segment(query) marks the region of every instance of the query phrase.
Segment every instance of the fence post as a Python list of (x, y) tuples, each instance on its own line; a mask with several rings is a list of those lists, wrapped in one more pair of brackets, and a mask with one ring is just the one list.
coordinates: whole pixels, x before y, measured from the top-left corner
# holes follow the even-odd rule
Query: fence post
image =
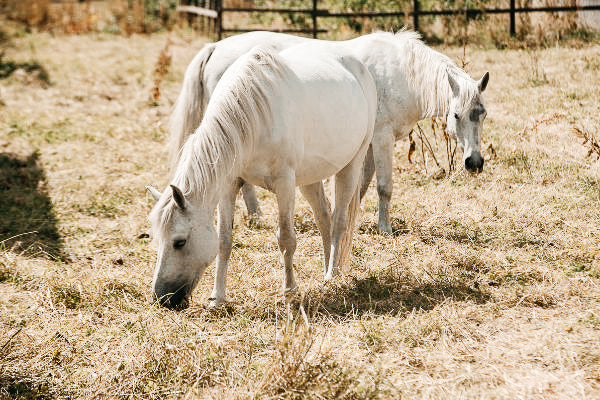
[(313, 0), (312, 17), (312, 32), (313, 38), (317, 38), (318, 29), (317, 26), (317, 1), (319, 0)]
[(418, 18), (419, 12), (419, 0), (413, 0), (413, 27), (415, 31), (418, 31), (419, 27), (419, 16)]
[(216, 27), (217, 40), (221, 40), (222, 36), (222, 0), (215, 0), (215, 7), (217, 12), (216, 25), (215, 29)]
[(515, 18), (515, 0), (510, 0), (510, 33), (511, 37), (516, 35)]

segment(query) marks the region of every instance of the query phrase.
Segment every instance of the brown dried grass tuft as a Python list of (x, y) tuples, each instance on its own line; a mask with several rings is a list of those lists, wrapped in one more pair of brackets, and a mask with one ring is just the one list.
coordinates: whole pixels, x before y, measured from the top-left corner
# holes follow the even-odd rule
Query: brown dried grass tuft
[(169, 71), (172, 61), (172, 55), (170, 51), (170, 47), (172, 44), (171, 38), (167, 38), (164, 47), (161, 49), (152, 74), (153, 78), (153, 85), (151, 91), (151, 100), (155, 105), (160, 99), (160, 88), (161, 84), (165, 78)]
[(578, 137), (583, 140), (583, 145), (589, 149), (586, 157), (590, 157), (595, 156), (596, 160), (600, 159), (600, 139), (598, 139), (596, 134), (594, 133), (588, 128), (581, 124), (577, 124), (572, 126), (572, 133)]
[(409, 144), (408, 159), (409, 163), (413, 163), (412, 157), (417, 149), (417, 144), (413, 138), (416, 132), (419, 142), (419, 146), (421, 157), (416, 163), (421, 165), (425, 171), (425, 174), (429, 174), (428, 167), (429, 156), (433, 161), (437, 168), (433, 174), (438, 178), (449, 176), (454, 172), (456, 167), (455, 160), (457, 145), (455, 140), (451, 138), (446, 129), (446, 123), (442, 118), (430, 119), (430, 128), (426, 133), (421, 127), (420, 123), (416, 123), (416, 131), (414, 128), (409, 134)]

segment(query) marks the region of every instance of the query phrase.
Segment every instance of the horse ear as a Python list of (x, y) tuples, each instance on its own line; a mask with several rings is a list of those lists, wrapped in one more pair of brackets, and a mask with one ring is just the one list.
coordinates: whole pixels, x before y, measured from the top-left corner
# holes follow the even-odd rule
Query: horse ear
[(454, 97), (458, 97), (460, 91), (460, 87), (458, 83), (450, 73), (448, 73), (448, 81), (452, 91)]
[(182, 211), (185, 210), (186, 206), (186, 201), (183, 194), (179, 188), (173, 185), (170, 185), (171, 188), (173, 193), (173, 198), (175, 201), (177, 205)]
[(489, 72), (486, 71), (482, 78), (480, 79), (478, 83), (479, 91), (482, 92), (486, 89), (489, 79)]
[(151, 186), (147, 185), (149, 186), (146, 186), (147, 191), (151, 194), (154, 199), (154, 200), (158, 201), (162, 194), (155, 188)]

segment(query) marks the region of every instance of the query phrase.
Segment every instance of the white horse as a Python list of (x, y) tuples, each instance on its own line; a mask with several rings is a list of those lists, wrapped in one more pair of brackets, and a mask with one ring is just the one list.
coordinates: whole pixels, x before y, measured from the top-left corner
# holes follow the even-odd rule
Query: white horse
[[(278, 51), (303, 42), (308, 42), (327, 51), (335, 52), (343, 49), (351, 53), (368, 68), (375, 80), (378, 96), (378, 106), (374, 138), (364, 166), (363, 181), (361, 185), (361, 198), (365, 194), (374, 173), (376, 173), (379, 199), (379, 232), (391, 233), (389, 210), (392, 190), (393, 150), (395, 141), (405, 137), (419, 120), (429, 117), (445, 117), (449, 133), (454, 136), (462, 149), (464, 166), (470, 172), (481, 172), (484, 161), (479, 150), (482, 127), (486, 114), (482, 94), (488, 82), (489, 75), (487, 71), (478, 82), (472, 79), (446, 56), (426, 46), (420, 39), (418, 34), (410, 31), (403, 31), (396, 34), (381, 32), (366, 35), (352, 40), (336, 42), (308, 39), (279, 33), (255, 32), (234, 36), (213, 44), (206, 45), (196, 56), (187, 68), (181, 92), (177, 100), (171, 119), (171, 129), (169, 149), (172, 167), (176, 164), (181, 147), (186, 138), (193, 133), (202, 118), (204, 109), (223, 73), (232, 62), (256, 44), (262, 44)], [(244, 185), (243, 192), (250, 215), (258, 214), (259, 210), (254, 191), (249, 185)]]
[[(255, 48), (235, 61), (222, 76), (215, 88), (201, 124), (183, 145), (170, 187), (162, 193), (149, 188), (158, 201), (150, 214), (153, 233), (158, 243), (158, 258), (153, 283), (154, 296), (166, 307), (187, 306), (189, 296), (203, 272), (218, 254), (215, 284), (211, 297), (211, 305), (219, 305), (225, 301), (226, 274), (232, 243), (231, 235), (235, 198), (243, 180), (275, 192), (279, 207), (279, 225), (278, 240), (285, 268), (285, 293), (296, 291), (292, 260), (296, 245), (294, 222), (295, 187), (299, 186), (313, 209), (322, 235), (325, 255), (326, 280), (336, 275), (350, 248), (355, 216), (359, 206), (359, 187), (363, 164), (373, 133), (377, 102), (375, 84), (367, 68), (353, 56), (344, 52), (323, 52), (308, 45), (300, 45), (278, 53), (265, 48)], [(335, 211), (330, 214), (328, 201), (323, 192), (322, 180), (335, 174)], [(218, 204), (218, 236), (213, 225), (214, 211)]]

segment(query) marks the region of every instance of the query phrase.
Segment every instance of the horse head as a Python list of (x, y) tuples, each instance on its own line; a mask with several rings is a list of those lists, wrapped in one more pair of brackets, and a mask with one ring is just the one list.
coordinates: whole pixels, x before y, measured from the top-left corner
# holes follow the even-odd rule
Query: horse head
[(487, 71), (480, 80), (476, 82), (469, 78), (468, 80), (462, 79), (458, 80), (453, 77), (452, 73), (448, 73), (448, 80), (452, 93), (452, 97), (446, 119), (447, 129), (450, 135), (456, 138), (458, 144), (463, 151), (463, 160), (465, 168), (470, 172), (480, 173), (483, 169), (484, 160), (481, 154), (480, 146), (483, 123), (487, 114), (483, 100), (482, 94), (486, 88), (489, 80), (489, 74)]
[(214, 207), (200, 207), (187, 199), (178, 187), (171, 185), (169, 190), (165, 190), (162, 194), (156, 189), (148, 187), (149, 191), (157, 201), (149, 217), (152, 226), (153, 236), (158, 246), (158, 257), (152, 285), (153, 296), (160, 304), (169, 308), (183, 308), (187, 307), (190, 295), (195, 286), (207, 267), (216, 257), (218, 248), (218, 236), (214, 227)]

